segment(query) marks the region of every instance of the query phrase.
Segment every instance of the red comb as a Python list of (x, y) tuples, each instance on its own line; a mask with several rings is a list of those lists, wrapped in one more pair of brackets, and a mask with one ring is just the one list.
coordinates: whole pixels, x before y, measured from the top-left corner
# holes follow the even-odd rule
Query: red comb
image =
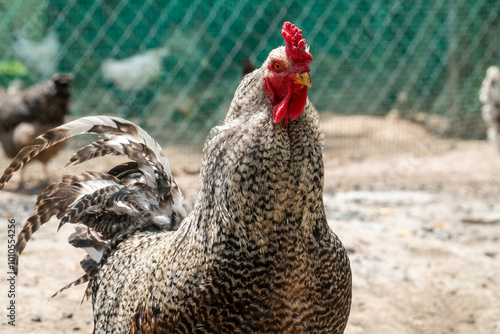
[(305, 39), (302, 39), (302, 31), (290, 22), (285, 22), (282, 29), (282, 34), (286, 42), (285, 50), (287, 55), (292, 61), (301, 63), (304, 62), (306, 66), (312, 61), (312, 55), (307, 51), (305, 47), (306, 43)]

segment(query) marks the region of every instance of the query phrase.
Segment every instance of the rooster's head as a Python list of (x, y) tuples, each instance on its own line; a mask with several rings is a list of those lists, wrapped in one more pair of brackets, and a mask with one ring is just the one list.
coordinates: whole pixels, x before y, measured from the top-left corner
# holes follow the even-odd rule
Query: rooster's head
[(289, 22), (285, 22), (282, 29), (282, 34), (286, 42), (286, 46), (277, 48), (270, 52), (269, 56), (263, 65), (265, 70), (264, 81), (264, 87), (267, 94), (274, 104), (273, 109), (273, 119), (276, 124), (285, 119), (285, 126), (288, 126), (288, 118), (292, 121), (299, 117), (303, 111), (307, 98), (307, 91), (311, 84), (310, 71), (309, 64), (312, 60), (312, 56), (309, 52), (305, 39), (302, 39), (302, 31)]

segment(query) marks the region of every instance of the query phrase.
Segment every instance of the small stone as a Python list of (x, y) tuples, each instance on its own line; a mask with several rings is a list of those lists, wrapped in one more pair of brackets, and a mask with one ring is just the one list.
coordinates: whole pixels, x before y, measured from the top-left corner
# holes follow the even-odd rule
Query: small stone
[(66, 318), (71, 319), (73, 317), (73, 313), (71, 312), (66, 311), (64, 312), (63, 313), (63, 317)]
[(435, 233), (436, 238), (440, 239), (441, 240), (448, 240), (452, 239), (452, 235), (449, 233), (443, 232), (439, 232), (441, 233)]
[(419, 229), (421, 230), (417, 231), (416, 236), (418, 238), (423, 238), (427, 235), (427, 231), (424, 229)]
[(493, 251), (486, 251), (484, 254), (489, 257), (494, 258), (496, 257), (497, 253)]
[(41, 322), (41, 319), (39, 315), (34, 315), (31, 317), (31, 321), (36, 322)]
[(487, 241), (491, 242), (495, 242), (498, 241), (498, 237), (497, 236), (493, 236), (491, 235), (487, 237)]

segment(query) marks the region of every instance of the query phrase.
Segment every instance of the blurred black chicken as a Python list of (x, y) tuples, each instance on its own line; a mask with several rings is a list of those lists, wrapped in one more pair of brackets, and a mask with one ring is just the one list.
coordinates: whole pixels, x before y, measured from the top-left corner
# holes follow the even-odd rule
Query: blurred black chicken
[(256, 66), (248, 59), (244, 61), (242, 66), (243, 72), (243, 76), (244, 76), (252, 72), (256, 69)]
[[(73, 78), (73, 75), (54, 75), (50, 80), (34, 85), (26, 89), (11, 93), (0, 89), (0, 141), (7, 157), (14, 158), (21, 149), (30, 143), (34, 138), (54, 127), (56, 127), (64, 123), (65, 116), (69, 113), (70, 91), (70, 84)], [(42, 162), (44, 171), (45, 181), (48, 182), (48, 177), (47, 162), (55, 156), (64, 146), (66, 142), (62, 142), (38, 154), (36, 159)], [(24, 175), (21, 174), (20, 188), (24, 187)]]

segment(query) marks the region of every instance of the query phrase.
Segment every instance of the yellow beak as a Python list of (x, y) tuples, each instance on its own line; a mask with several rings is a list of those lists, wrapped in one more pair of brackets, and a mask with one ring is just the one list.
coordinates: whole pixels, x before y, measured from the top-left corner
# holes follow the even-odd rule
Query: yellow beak
[(304, 86), (310, 87), (312, 86), (311, 82), (311, 78), (309, 73), (307, 72), (303, 72), (305, 73), (297, 74), (297, 75), (294, 79), (295, 82), (299, 84), (306, 85)]

